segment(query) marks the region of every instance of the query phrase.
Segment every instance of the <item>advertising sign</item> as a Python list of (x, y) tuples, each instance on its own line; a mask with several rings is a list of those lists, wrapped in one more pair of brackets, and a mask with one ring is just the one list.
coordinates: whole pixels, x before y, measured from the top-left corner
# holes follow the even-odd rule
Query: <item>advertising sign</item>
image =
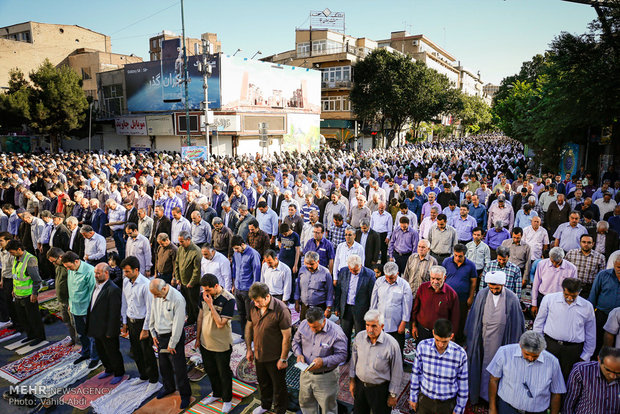
[(115, 117), (115, 123), (116, 131), (117, 135), (147, 135), (146, 119), (144, 116), (140, 117), (130, 117), (125, 116), (121, 117)]
[(207, 160), (209, 155), (207, 146), (185, 146), (180, 149), (182, 149), (181, 154), (183, 159), (192, 160), (200, 160), (202, 159)]
[(175, 133), (174, 129), (171, 115), (157, 115), (153, 116), (146, 116), (148, 135), (174, 135)]
[(570, 173), (572, 177), (576, 173), (578, 169), (579, 157), (579, 145), (574, 143), (566, 143), (562, 151), (561, 170), (561, 176), (564, 177), (566, 173)]
[(270, 63), (222, 55), (221, 60), (221, 110), (268, 111), (280, 110), (288, 112), (313, 113), (320, 114), (321, 108), (321, 73), (316, 70)]
[(320, 146), (320, 116), (313, 114), (288, 114), (287, 119), (287, 133), (283, 135), (282, 150), (291, 152), (296, 151), (301, 153), (313, 150), (319, 150)]
[(215, 115), (214, 118), (214, 123), (210, 126), (214, 129), (225, 132), (231, 132), (240, 131), (241, 126), (240, 117), (239, 115)]
[(345, 32), (345, 14), (342, 12), (334, 12), (327, 8), (321, 11), (310, 11), (310, 26), (314, 29), (328, 29), (341, 32)]
[[(179, 39), (172, 39), (162, 42), (162, 59), (158, 61), (143, 62), (125, 65), (124, 70), (126, 83), (127, 105), (129, 111), (134, 112), (166, 111), (185, 110), (185, 89), (182, 48)], [(188, 56), (188, 104), (190, 109), (199, 110), (204, 97), (203, 84), (203, 74), (197, 69), (202, 56)], [(220, 74), (219, 55), (210, 55), (209, 61), (212, 67), (212, 73), (208, 79), (208, 96), (210, 108), (218, 108), (220, 104)]]

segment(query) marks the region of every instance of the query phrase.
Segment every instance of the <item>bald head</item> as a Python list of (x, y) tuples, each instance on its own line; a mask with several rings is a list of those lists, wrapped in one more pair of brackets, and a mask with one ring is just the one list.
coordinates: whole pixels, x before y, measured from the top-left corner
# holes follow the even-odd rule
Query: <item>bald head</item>
[(105, 263), (100, 263), (96, 265), (94, 270), (96, 282), (99, 284), (105, 283), (109, 278), (110, 270), (111, 270), (109, 265)]
[(160, 298), (164, 298), (167, 294), (169, 289), (167, 284), (163, 279), (155, 278), (150, 283), (150, 287), (149, 285), (150, 291), (154, 297)]

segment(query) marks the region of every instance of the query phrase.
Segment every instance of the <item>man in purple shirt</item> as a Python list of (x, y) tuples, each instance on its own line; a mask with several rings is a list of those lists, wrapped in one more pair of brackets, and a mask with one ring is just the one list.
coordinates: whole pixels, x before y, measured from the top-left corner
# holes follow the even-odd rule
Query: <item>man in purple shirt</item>
[(505, 240), (511, 238), (510, 232), (503, 227), (503, 223), (500, 219), (494, 223), (494, 228), (488, 230), (486, 235), (484, 241), (489, 247), (491, 251), (491, 259), (493, 260), (497, 258), (496, 250), (501, 244)]
[(304, 320), (309, 307), (318, 307), (324, 310), (326, 317), (330, 317), (334, 296), (334, 289), (332, 277), (328, 269), (319, 264), (319, 253), (311, 251), (305, 254), (304, 259), (304, 263), (299, 272), (299, 283), (295, 283), (295, 291), (294, 295), (296, 312), (300, 312), (300, 320)]
[(326, 318), (321, 308), (311, 306), (306, 313), (306, 319), (301, 322), (299, 328), (295, 334), (292, 343), (292, 349), (297, 358), (296, 362), (311, 365), (305, 370), (300, 373), (299, 403), (303, 413), (318, 413), (320, 408), (323, 413), (337, 413), (338, 373), (337, 367), (347, 360), (347, 339), (341, 327)]
[(316, 252), (319, 256), (319, 264), (329, 269), (330, 273), (332, 271), (335, 254), (335, 250), (332, 243), (324, 237), (324, 226), (320, 222), (313, 225), (313, 238), (309, 240), (303, 248), (303, 252), (304, 256), (308, 252)]
[(403, 274), (409, 257), (413, 251), (417, 250), (417, 246), (419, 238), (417, 233), (413, 228), (409, 227), (410, 221), (407, 216), (401, 216), (399, 222), (399, 227), (392, 232), (388, 249), (389, 261), (395, 261), (398, 266), (399, 274)]
[(459, 243), (466, 244), (473, 239), (472, 233), (474, 228), (477, 227), (477, 222), (475, 218), (469, 215), (469, 205), (465, 202), (460, 205), (459, 217), (454, 217), (447, 223), (456, 229)]

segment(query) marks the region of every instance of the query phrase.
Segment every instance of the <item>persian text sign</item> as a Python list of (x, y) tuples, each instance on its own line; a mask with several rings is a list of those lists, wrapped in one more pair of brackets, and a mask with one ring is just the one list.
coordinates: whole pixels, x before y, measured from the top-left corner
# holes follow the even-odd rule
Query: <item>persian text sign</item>
[(200, 160), (202, 159), (207, 160), (209, 155), (207, 146), (183, 146), (181, 153), (183, 159), (194, 160)]
[(146, 117), (116, 117), (115, 120), (116, 133), (119, 135), (147, 135)]

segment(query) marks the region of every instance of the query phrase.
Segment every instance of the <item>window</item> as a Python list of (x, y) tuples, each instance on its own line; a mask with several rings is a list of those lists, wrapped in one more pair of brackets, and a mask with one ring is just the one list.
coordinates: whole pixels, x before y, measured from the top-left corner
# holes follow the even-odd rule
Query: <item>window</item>
[(350, 86), (349, 83), (351, 80), (351, 66), (340, 66), (338, 67), (333, 67), (325, 68), (321, 69), (322, 73), (322, 82), (324, 83), (323, 87), (335, 87)]
[(304, 42), (306, 43), (298, 43), (297, 46), (297, 52), (298, 56), (309, 56), (310, 48), (310, 43), (308, 42)]
[(346, 111), (350, 111), (351, 109), (350, 101), (348, 96), (331, 96), (325, 97), (322, 101), (322, 110), (326, 112)]
[(88, 68), (83, 68), (81, 69), (82, 75), (82, 80), (87, 80), (92, 79), (91, 74), (90, 68), (86, 67)]

